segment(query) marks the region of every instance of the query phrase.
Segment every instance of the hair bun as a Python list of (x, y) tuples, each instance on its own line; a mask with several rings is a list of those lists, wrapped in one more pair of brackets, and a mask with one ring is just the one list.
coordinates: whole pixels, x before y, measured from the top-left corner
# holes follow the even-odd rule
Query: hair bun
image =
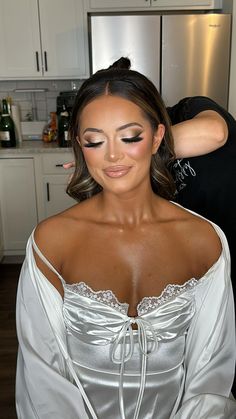
[(125, 57), (122, 57), (117, 60), (111, 65), (107, 68), (110, 69), (127, 69), (129, 70), (131, 66), (131, 62), (129, 58)]

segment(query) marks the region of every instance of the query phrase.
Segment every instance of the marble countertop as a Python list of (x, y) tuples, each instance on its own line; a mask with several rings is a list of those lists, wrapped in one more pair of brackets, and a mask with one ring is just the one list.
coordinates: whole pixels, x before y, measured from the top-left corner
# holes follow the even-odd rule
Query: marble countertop
[(2, 158), (10, 156), (15, 156), (23, 154), (27, 154), (32, 155), (30, 154), (49, 153), (67, 153), (72, 152), (72, 148), (71, 147), (65, 148), (59, 147), (57, 143), (55, 142), (49, 143), (45, 143), (41, 140), (23, 140), (23, 142), (15, 147), (7, 148), (1, 148), (0, 146), (0, 158)]

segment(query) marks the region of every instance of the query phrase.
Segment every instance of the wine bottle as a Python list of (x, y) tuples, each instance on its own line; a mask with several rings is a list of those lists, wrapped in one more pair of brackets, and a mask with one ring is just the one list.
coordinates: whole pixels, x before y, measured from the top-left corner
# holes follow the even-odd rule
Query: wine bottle
[(68, 134), (69, 126), (69, 115), (66, 109), (65, 105), (63, 105), (62, 111), (59, 116), (58, 123), (58, 143), (60, 147), (67, 147), (71, 146), (71, 142), (70, 142)]
[(8, 106), (6, 99), (2, 99), (2, 113), (0, 121), (0, 138), (1, 146), (4, 147), (15, 147), (16, 145), (15, 130), (14, 123), (9, 113)]

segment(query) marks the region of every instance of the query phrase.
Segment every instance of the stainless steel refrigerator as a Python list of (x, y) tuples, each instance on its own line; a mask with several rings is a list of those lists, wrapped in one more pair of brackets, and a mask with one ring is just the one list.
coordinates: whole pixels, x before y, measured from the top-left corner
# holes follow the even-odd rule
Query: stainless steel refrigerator
[(113, 62), (122, 56), (130, 57), (131, 63), (131, 68), (141, 72), (153, 81), (160, 92), (166, 104), (170, 106), (176, 103), (185, 96), (202, 95), (210, 97), (226, 108), (228, 103), (228, 90), (230, 51), (231, 27), (231, 14), (183, 14), (169, 15), (132, 14), (128, 15), (90, 15), (90, 46), (91, 74), (100, 69), (108, 67)]

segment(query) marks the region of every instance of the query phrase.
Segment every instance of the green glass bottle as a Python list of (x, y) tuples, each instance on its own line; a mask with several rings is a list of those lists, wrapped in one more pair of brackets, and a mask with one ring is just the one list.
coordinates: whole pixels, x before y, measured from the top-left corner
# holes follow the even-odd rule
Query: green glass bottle
[(6, 99), (2, 99), (2, 113), (0, 121), (0, 138), (1, 146), (4, 147), (14, 147), (16, 146), (16, 142), (15, 131), (14, 123), (9, 113), (8, 107)]
[(68, 135), (69, 125), (69, 115), (66, 109), (65, 105), (63, 105), (63, 107), (62, 111), (59, 116), (58, 121), (58, 143), (60, 147), (67, 147), (71, 146), (71, 142)]

